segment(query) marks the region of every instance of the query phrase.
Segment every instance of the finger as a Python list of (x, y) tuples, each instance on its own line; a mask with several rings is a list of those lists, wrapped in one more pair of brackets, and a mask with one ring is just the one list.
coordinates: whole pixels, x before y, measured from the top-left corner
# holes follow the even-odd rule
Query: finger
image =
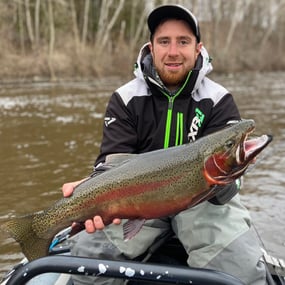
[(74, 187), (72, 182), (68, 183), (65, 183), (62, 187), (63, 196), (66, 197), (67, 197), (71, 196), (74, 190)]
[(96, 229), (92, 220), (90, 219), (88, 220), (86, 220), (84, 224), (85, 224), (85, 228), (87, 233), (93, 233), (97, 230)]
[(121, 223), (121, 219), (117, 218), (116, 218), (114, 219), (113, 220), (113, 224), (119, 225)]
[(86, 178), (83, 179), (78, 181), (72, 182), (70, 182), (63, 184), (62, 189), (63, 195), (64, 197), (68, 197), (71, 196), (74, 191), (75, 187), (85, 180)]
[(104, 229), (105, 226), (101, 217), (99, 216), (94, 216), (93, 221), (94, 225), (96, 229), (100, 230)]

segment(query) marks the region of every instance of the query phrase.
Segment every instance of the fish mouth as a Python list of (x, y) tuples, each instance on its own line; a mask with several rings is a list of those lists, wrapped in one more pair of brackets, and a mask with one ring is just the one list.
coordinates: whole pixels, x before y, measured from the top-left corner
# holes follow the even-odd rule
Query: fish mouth
[(248, 138), (250, 134), (254, 131), (254, 127), (246, 133), (242, 135), (240, 141), (232, 146), (230, 149), (225, 152), (215, 154), (208, 158), (205, 163), (204, 168), (204, 173), (207, 180), (210, 185), (224, 185), (232, 182), (244, 174), (250, 164), (253, 163), (257, 155), (273, 140), (273, 136), (266, 134), (258, 137)]
[(262, 136), (249, 139), (248, 140), (246, 135), (245, 139), (239, 144), (239, 146), (237, 149), (237, 156), (236, 154), (237, 162), (238, 164), (249, 163), (273, 140), (273, 136), (271, 135), (262, 135)]

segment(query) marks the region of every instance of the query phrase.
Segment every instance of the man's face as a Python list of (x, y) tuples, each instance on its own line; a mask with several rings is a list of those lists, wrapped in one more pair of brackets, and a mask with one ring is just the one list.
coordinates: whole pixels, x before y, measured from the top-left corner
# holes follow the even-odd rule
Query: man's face
[(169, 90), (176, 90), (184, 81), (188, 73), (194, 66), (201, 49), (202, 43), (196, 43), (196, 38), (187, 23), (181, 20), (170, 19), (164, 22), (157, 27), (153, 36), (153, 40), (150, 44), (150, 48), (153, 58), (154, 65), (162, 81)]

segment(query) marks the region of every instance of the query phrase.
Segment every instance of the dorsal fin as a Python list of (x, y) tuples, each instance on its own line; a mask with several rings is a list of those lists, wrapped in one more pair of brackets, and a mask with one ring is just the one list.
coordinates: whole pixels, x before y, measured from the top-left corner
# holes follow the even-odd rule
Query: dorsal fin
[(131, 159), (136, 156), (137, 156), (137, 154), (121, 153), (114, 153), (116, 154), (111, 154), (106, 156), (105, 163), (113, 165), (120, 164)]

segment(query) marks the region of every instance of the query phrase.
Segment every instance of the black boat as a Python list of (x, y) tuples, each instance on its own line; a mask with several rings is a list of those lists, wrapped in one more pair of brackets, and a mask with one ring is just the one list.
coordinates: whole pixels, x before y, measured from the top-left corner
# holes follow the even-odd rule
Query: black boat
[[(214, 270), (197, 268), (189, 268), (186, 264), (187, 255), (177, 239), (175, 237), (171, 237), (168, 242), (162, 245), (157, 244), (150, 248), (146, 255), (135, 261), (118, 261), (76, 257), (70, 255), (68, 240), (70, 232), (70, 227), (56, 235), (50, 247), (50, 255), (30, 262), (25, 259), (18, 264), (9, 272), (5, 276), (0, 285), (22, 285), (26, 284), (31, 285), (73, 285), (71, 277), (72, 274), (81, 275), (110, 277), (124, 279), (128, 285), (165, 284), (189, 284), (196, 285), (201, 284), (214, 285), (242, 285), (243, 283), (238, 279), (228, 274)], [(270, 285), (285, 285), (285, 260), (272, 257), (264, 250), (262, 260), (266, 266), (267, 272), (267, 283)]]

